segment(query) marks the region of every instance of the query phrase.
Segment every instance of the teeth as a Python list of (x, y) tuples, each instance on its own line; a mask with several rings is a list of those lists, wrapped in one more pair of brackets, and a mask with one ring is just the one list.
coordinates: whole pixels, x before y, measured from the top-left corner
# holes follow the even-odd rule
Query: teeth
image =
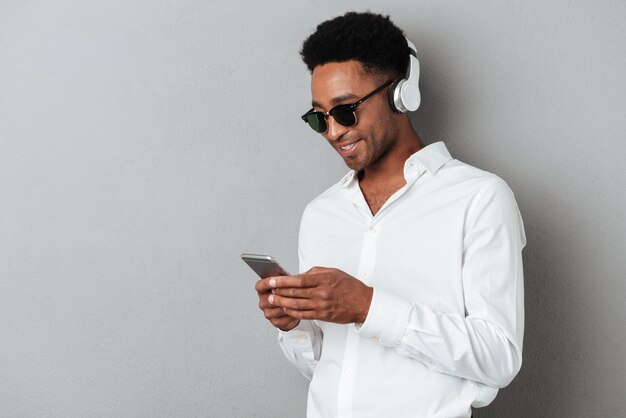
[(351, 143), (353, 144), (350, 144), (346, 146), (341, 147), (342, 150), (348, 150), (352, 149), (355, 145), (355, 143)]

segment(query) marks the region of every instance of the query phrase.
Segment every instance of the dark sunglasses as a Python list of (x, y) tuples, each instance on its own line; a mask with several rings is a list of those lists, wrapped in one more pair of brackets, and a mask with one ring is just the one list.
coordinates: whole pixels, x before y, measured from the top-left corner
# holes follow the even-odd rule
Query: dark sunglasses
[(356, 111), (357, 107), (369, 98), (381, 91), (395, 80), (390, 80), (356, 102), (349, 104), (342, 104), (334, 107), (327, 112), (315, 111), (313, 108), (303, 115), (301, 117), (303, 121), (307, 123), (314, 130), (319, 133), (323, 133), (327, 132), (328, 128), (327, 120), (328, 116), (332, 116), (336, 122), (344, 126), (349, 127), (354, 126), (357, 122)]

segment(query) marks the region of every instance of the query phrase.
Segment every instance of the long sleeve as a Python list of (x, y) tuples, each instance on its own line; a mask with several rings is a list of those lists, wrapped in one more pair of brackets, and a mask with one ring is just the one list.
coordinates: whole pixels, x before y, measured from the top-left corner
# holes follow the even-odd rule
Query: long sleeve
[(374, 294), (368, 317), (358, 332), (361, 337), (374, 339), (385, 346), (394, 348), (398, 353), (420, 361), (431, 370), (472, 380), (494, 388), (507, 386), (521, 368), (524, 319), (523, 292), (522, 250), (526, 243), (522, 219), (512, 193), (504, 181), (497, 179), (482, 188), (468, 209), (464, 231), (462, 276), (465, 314), (435, 311), (425, 304), (412, 302), (381, 288), (374, 288)]
[[(299, 324), (293, 329), (287, 332), (278, 330), (278, 342), (285, 356), (306, 378), (310, 380), (320, 357), (321, 353), (323, 338), (323, 332), (316, 322), (311, 320), (301, 320)], [(302, 229), (301, 227), (299, 241), (299, 266), (301, 272), (307, 271), (310, 267), (302, 248)]]
[(307, 379), (311, 379), (321, 353), (321, 348), (323, 337), (321, 329), (314, 321), (302, 320), (295, 328), (287, 332), (279, 330), (278, 337), (279, 344), (285, 356)]

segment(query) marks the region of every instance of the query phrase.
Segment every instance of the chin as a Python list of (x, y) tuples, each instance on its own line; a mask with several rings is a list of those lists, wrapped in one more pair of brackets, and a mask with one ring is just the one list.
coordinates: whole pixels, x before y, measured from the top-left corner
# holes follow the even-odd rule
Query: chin
[(361, 171), (364, 167), (363, 163), (358, 161), (353, 161), (346, 159), (344, 159), (345, 164), (352, 170), (356, 171), (357, 172)]

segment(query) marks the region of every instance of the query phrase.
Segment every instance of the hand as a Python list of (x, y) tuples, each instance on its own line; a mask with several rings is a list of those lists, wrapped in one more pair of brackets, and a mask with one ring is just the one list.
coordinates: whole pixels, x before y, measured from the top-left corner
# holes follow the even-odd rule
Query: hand
[(374, 290), (357, 279), (338, 269), (330, 268), (314, 267), (302, 275), (270, 277), (266, 279), (269, 286), (273, 290), (273, 294), (268, 294), (268, 303), (282, 310), (292, 318), (303, 319), (314, 319), (343, 324), (348, 323), (362, 323), (366, 320)]
[(272, 289), (269, 285), (269, 278), (267, 279), (262, 279), (257, 282), (255, 288), (257, 291), (259, 298), (259, 307), (263, 312), (265, 317), (276, 327), (284, 331), (290, 330), (297, 326), (300, 320), (289, 316), (282, 308), (271, 305), (268, 301), (268, 297), (272, 294)]

